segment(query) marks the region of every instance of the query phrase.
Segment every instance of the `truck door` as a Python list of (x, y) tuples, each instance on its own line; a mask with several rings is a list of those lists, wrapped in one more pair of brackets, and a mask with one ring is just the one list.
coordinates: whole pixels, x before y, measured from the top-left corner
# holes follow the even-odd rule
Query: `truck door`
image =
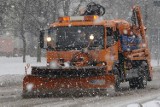
[(106, 30), (106, 46), (107, 50), (106, 48), (108, 54), (108, 58), (106, 59), (108, 64), (109, 64), (109, 68), (112, 68), (112, 66), (114, 63), (114, 62), (118, 61), (118, 35), (117, 31), (114, 31), (112, 27), (107, 27)]
[(107, 51), (109, 48), (111, 60), (118, 60), (118, 35), (117, 31), (114, 31), (112, 27), (107, 27), (106, 30), (107, 30), (106, 34), (107, 32), (106, 36), (107, 35), (106, 39)]

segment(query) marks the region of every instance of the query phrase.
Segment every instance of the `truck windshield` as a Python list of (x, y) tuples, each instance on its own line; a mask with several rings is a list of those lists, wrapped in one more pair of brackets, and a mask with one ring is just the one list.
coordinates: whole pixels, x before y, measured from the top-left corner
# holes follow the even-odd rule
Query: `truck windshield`
[(72, 50), (70, 49), (80, 50), (80, 49), (88, 47), (88, 49), (101, 48), (102, 48), (105, 46), (103, 45), (104, 43), (103, 39), (104, 35), (104, 27), (102, 26), (71, 26), (69, 27), (58, 27), (50, 28), (48, 34), (49, 32), (49, 36), (51, 36), (53, 44), (54, 44), (52, 48), (55, 48), (57, 50)]

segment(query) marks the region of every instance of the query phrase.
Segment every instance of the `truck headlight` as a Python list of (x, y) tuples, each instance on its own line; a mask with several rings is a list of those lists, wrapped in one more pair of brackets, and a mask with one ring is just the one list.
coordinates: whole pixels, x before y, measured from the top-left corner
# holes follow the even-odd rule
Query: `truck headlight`
[(51, 41), (51, 37), (47, 37), (47, 42), (50, 42)]
[(89, 37), (90, 40), (94, 40), (94, 35), (92, 33)]

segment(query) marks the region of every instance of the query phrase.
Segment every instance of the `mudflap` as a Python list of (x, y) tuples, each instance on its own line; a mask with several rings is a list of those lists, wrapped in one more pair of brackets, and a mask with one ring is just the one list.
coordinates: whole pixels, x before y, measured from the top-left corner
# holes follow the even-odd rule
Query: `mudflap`
[(23, 90), (22, 97), (24, 98), (33, 97), (50, 96), (55, 96), (53, 95), (60, 93), (58, 94), (63, 94), (67, 93), (72, 94), (82, 93), (86, 92), (85, 93), (91, 92), (92, 93), (96, 93), (100, 91), (105, 90), (104, 92), (106, 92), (106, 90), (111, 91), (109, 90), (114, 90), (115, 83), (115, 79), (114, 75), (108, 74), (106, 75), (100, 76), (88, 77), (82, 78), (78, 77), (72, 78), (59, 78), (43, 77), (31, 75), (27, 75), (24, 77), (23, 84)]

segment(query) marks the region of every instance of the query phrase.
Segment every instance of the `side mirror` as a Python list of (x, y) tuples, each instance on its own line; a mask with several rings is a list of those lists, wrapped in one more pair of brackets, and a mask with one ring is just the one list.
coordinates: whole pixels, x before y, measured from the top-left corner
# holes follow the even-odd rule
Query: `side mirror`
[(41, 30), (40, 33), (39, 42), (40, 40), (40, 48), (47, 49), (47, 39), (48, 35), (47, 30)]

